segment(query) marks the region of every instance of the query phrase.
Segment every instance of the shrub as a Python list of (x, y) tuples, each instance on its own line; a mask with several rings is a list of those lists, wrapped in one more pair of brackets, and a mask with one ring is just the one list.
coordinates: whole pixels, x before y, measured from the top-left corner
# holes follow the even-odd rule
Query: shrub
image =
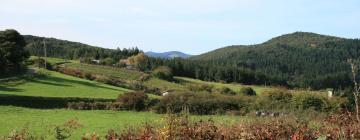
[(197, 92), (201, 92), (203, 91), (208, 92), (212, 92), (214, 88), (214, 87), (213, 85), (205, 84), (190, 84), (189, 86), (188, 84), (188, 88), (190, 91)]
[(64, 74), (65, 74), (81, 78), (84, 78), (85, 74), (83, 71), (75, 69), (65, 68), (59, 68), (58, 71)]
[(256, 92), (250, 87), (244, 87), (240, 89), (240, 93), (247, 95), (252, 96), (256, 95)]
[[(27, 62), (27, 64), (32, 64), (37, 67), (44, 68), (45, 66), (45, 60), (42, 58), (32, 58), (34, 59), (29, 59)], [(46, 69), (51, 70), (53, 69), (53, 66), (48, 62), (46, 62)]]
[(128, 88), (135, 90), (145, 90), (147, 87), (145, 85), (144, 86), (142, 82), (136, 81), (130, 81), (128, 84)]
[(97, 77), (95, 77), (90, 73), (85, 73), (84, 75), (85, 79), (92, 80), (93, 80)]
[(220, 113), (221, 115), (227, 111), (244, 109), (245, 110), (249, 110), (244, 108), (250, 107), (249, 106), (250, 101), (246, 101), (247, 98), (244, 98), (240, 96), (231, 96), (219, 94), (196, 93), (184, 92), (186, 93), (176, 93), (170, 94), (162, 98), (156, 107), (156, 111), (159, 113), (164, 113), (168, 112), (179, 113), (183, 110), (184, 107), (188, 107), (190, 113), (203, 115)]
[(305, 109), (313, 108), (317, 111), (321, 111), (323, 109), (324, 105), (324, 103), (322, 99), (312, 96), (311, 97), (307, 97), (304, 101), (303, 99), (302, 106), (302, 108)]
[(291, 102), (292, 96), (293, 98), (292, 94), (287, 91), (283, 90), (274, 90), (276, 91), (271, 91), (266, 93), (269, 100), (270, 99), (272, 101), (278, 102), (281, 103), (287, 103)]
[(102, 59), (100, 62), (100, 64), (105, 65), (111, 66), (115, 63), (114, 59), (107, 57), (109, 58)]
[(122, 103), (124, 109), (129, 110), (134, 110), (138, 111), (145, 110), (147, 107), (148, 97), (145, 93), (141, 92), (130, 92), (122, 94), (117, 98), (117, 101)]
[(233, 95), (235, 95), (237, 93), (235, 92), (229, 88), (227, 87), (222, 87), (218, 89), (218, 92), (222, 94)]
[(327, 99), (319, 95), (314, 95), (305, 93), (297, 95), (294, 99), (293, 102), (298, 109), (306, 110), (307, 109), (313, 109), (317, 111), (323, 111), (325, 107), (326, 108), (327, 108), (326, 101), (327, 103)]
[(292, 101), (293, 95), (287, 91), (283, 90), (270, 90), (262, 93), (261, 96), (257, 96), (255, 101), (253, 105), (254, 109), (261, 110), (266, 109), (270, 110), (279, 109), (283, 110), (284, 109), (291, 109), (289, 110), (295, 109), (292, 105)]
[(71, 102), (67, 104), (67, 108), (69, 109), (80, 110), (124, 110), (122, 106), (122, 103), (118, 102)]
[(167, 80), (167, 81), (171, 81), (173, 80), (173, 76), (172, 69), (166, 66), (159, 66), (161, 67), (157, 67), (154, 71), (153, 69), (152, 75), (160, 79)]
[(83, 126), (78, 122), (78, 121), (74, 119), (71, 119), (69, 120), (62, 125), (59, 125), (55, 126), (54, 131), (55, 134), (54, 135), (57, 140), (64, 140), (70, 138), (72, 134), (73, 134), (75, 130)]

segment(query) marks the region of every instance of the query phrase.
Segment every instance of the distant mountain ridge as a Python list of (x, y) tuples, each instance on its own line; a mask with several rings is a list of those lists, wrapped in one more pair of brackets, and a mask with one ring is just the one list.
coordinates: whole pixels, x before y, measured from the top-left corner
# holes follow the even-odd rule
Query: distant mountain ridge
[(145, 53), (146, 55), (150, 57), (163, 58), (169, 59), (176, 58), (188, 58), (192, 56), (192, 55), (187, 54), (182, 52), (176, 51), (172, 51), (160, 53), (149, 51)]

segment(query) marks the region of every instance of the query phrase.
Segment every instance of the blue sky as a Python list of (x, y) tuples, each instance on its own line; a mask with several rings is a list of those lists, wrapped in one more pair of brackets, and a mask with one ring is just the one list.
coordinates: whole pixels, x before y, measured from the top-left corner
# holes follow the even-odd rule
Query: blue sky
[(350, 38), (359, 38), (360, 32), (360, 0), (0, 0), (0, 30), (11, 28), (17, 30), (23, 34), (29, 34), (75, 41), (106, 48), (127, 47), (137, 46), (144, 51), (153, 51), (160, 52), (176, 50), (192, 54), (198, 54), (229, 45), (237, 45), (258, 44), (276, 36), (297, 31), (304, 31)]

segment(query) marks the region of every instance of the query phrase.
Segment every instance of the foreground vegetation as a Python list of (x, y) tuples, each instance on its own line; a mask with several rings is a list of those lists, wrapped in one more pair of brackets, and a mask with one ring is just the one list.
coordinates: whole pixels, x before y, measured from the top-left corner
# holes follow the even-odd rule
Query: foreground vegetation
[(1, 124), (5, 124), (0, 129), (0, 138), (21, 139), (86, 139), (90, 140), (99, 139), (115, 140), (130, 139), (291, 139), (295, 140), (328, 139), (356, 139), (360, 138), (359, 125), (356, 121), (355, 116), (348, 112), (344, 112), (340, 114), (327, 115), (322, 113), (310, 112), (302, 112), (308, 114), (299, 118), (291, 114), (274, 118), (272, 117), (258, 117), (251, 115), (242, 117), (236, 116), (190, 116), (185, 112), (178, 115), (160, 115), (148, 112), (100, 111), (94, 111), (54, 110), (41, 110), (2, 106), (0, 109)]
[[(3, 127), (0, 127), (0, 136), (8, 136), (14, 130), (20, 131), (25, 128), (36, 136), (48, 136), (48, 139), (54, 139), (54, 129), (56, 126), (60, 126), (70, 120), (76, 120), (81, 126), (80, 128), (75, 130), (70, 138), (71, 139), (80, 139), (85, 134), (95, 132), (102, 137), (105, 137), (106, 133), (111, 129), (118, 131), (124, 130), (128, 128), (136, 128), (142, 126), (145, 122), (150, 123), (155, 126), (159, 126), (164, 124), (163, 115), (150, 112), (136, 112), (126, 111), (92, 110), (85, 111), (61, 109), (31, 109), (18, 107), (4, 106), (0, 106), (0, 116), (1, 118), (0, 123)], [(234, 116), (191, 116), (192, 120), (206, 119), (212, 118), (217, 121), (223, 123), (236, 123), (244, 119)]]

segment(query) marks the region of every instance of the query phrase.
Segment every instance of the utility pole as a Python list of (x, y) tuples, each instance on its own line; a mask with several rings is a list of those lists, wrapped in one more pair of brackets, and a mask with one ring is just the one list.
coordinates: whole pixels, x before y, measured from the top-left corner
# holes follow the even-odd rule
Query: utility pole
[(45, 63), (45, 69), (47, 69), (47, 58), (46, 49), (46, 45), (45, 40), (43, 41), (44, 47), (44, 55), (45, 59), (44, 57)]
[(37, 57), (37, 63), (39, 70), (41, 66), (40, 65), (40, 60), (41, 56), (40, 58), (41, 52), (41, 50), (40, 52), (38, 48), (37, 50), (38, 44), (37, 46), (37, 41), (36, 44), (34, 41), (33, 44), (35, 49), (36, 47), (37, 53), (36, 51)]

